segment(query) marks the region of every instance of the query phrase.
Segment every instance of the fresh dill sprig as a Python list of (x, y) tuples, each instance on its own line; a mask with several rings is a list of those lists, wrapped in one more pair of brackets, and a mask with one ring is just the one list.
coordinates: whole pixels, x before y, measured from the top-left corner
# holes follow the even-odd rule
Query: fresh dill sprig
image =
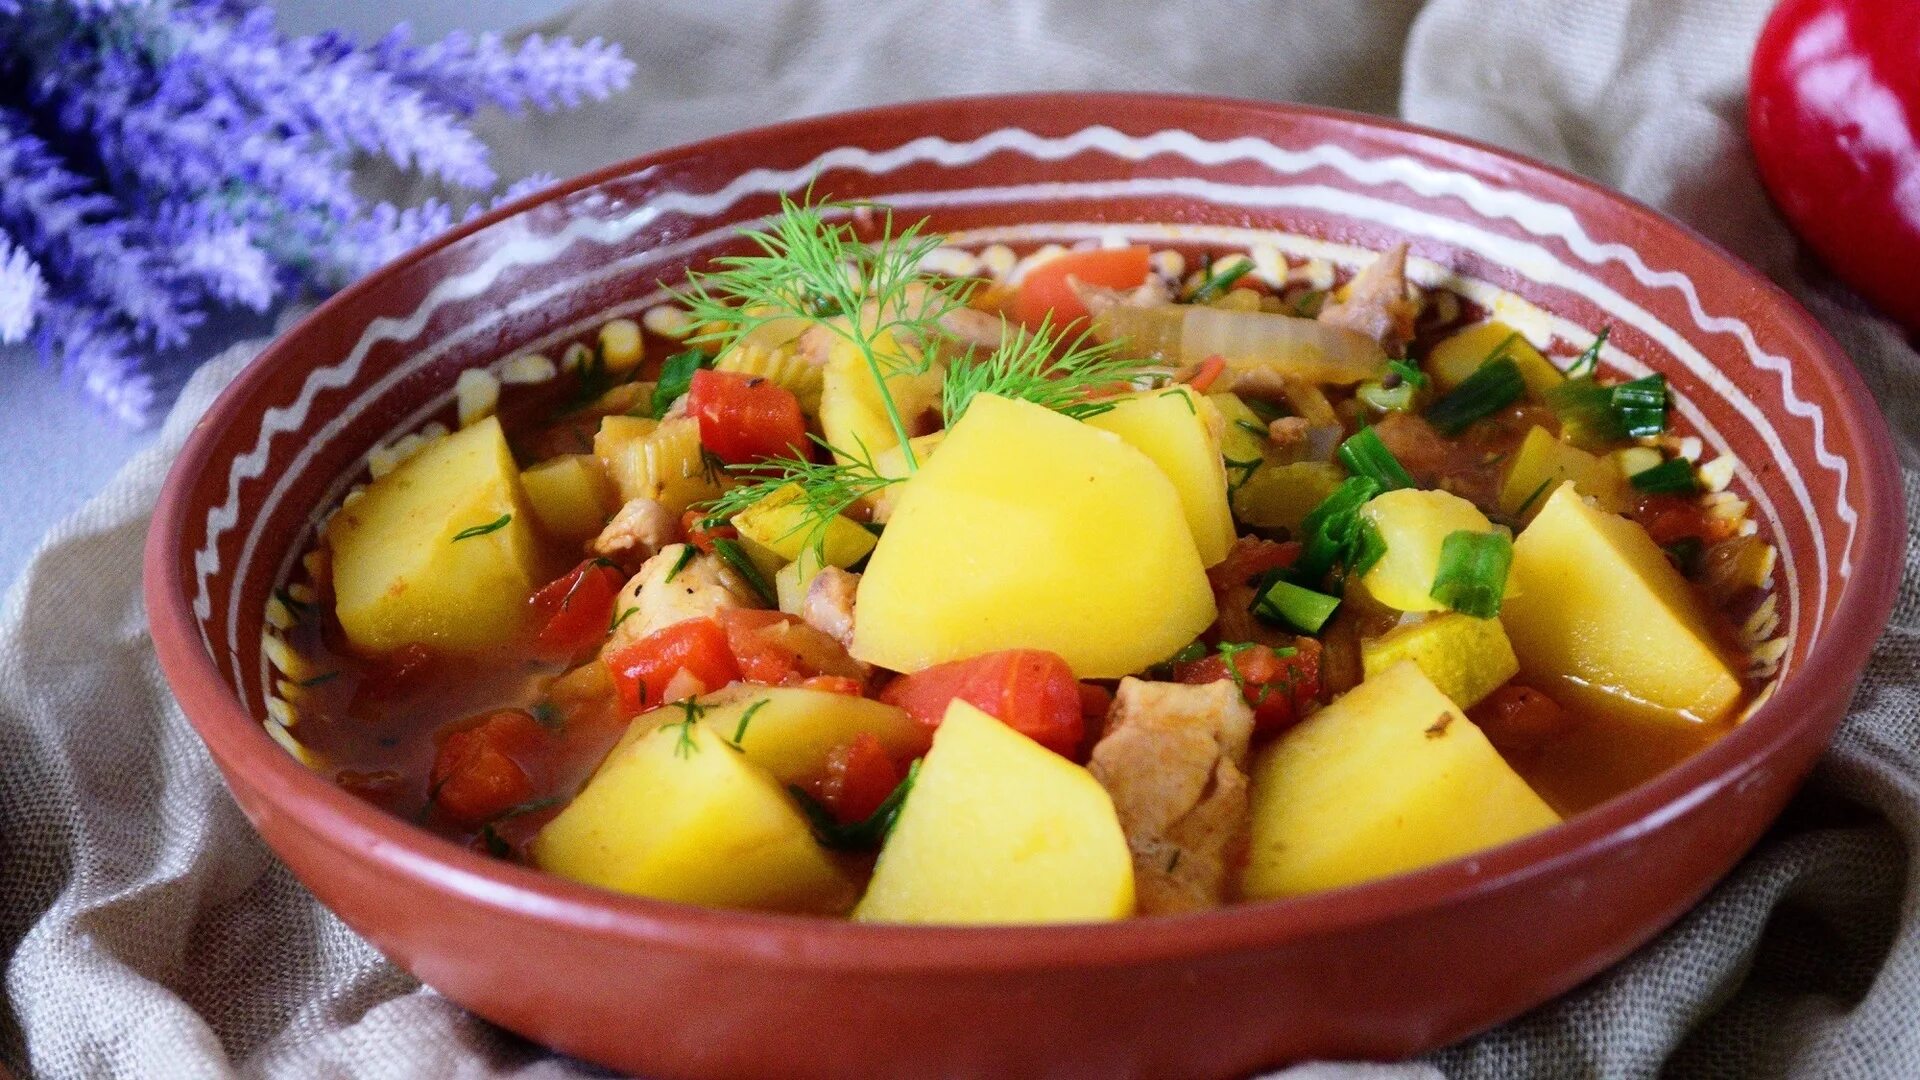
[[(903, 337), (924, 343), (938, 335), (941, 318), (963, 306), (975, 282), (962, 278), (931, 287), (920, 264), (945, 238), (924, 233), (925, 219), (896, 231), (891, 209), (857, 202), (796, 202), (783, 194), (780, 211), (764, 229), (743, 232), (759, 253), (714, 259), (715, 270), (690, 273), (687, 285), (675, 294), (697, 324), (707, 327), (691, 340), (729, 343), (774, 319), (797, 317), (815, 321), (853, 346), (882, 390), (881, 401), (900, 444), (907, 444), (911, 433), (885, 385), (890, 375), (928, 371), (928, 357), (898, 348)], [(860, 239), (851, 220), (828, 220), (876, 210), (882, 217), (879, 238), (871, 244)], [(903, 450), (909, 473), (919, 466), (911, 445)]]
[(825, 538), (831, 523), (866, 498), (905, 478), (881, 475), (863, 444), (844, 452), (816, 436), (808, 436), (829, 452), (830, 462), (824, 463), (792, 457), (775, 458), (747, 465), (727, 467), (741, 481), (710, 501), (699, 504), (707, 521), (725, 521), (790, 485), (798, 489), (799, 521), (782, 539), (805, 530), (804, 546), (812, 548), (824, 561)]
[(1156, 371), (1149, 363), (1116, 354), (1117, 342), (1091, 343), (1089, 329), (1068, 342), (1052, 325), (1050, 317), (1031, 330), (1023, 328), (1004, 334), (1002, 344), (983, 358), (957, 357), (951, 361), (943, 384), (942, 411), (946, 425), (952, 428), (977, 394), (984, 393), (1028, 401), (1078, 420), (1112, 410), (1112, 404), (1091, 397), (1118, 384), (1130, 384)]

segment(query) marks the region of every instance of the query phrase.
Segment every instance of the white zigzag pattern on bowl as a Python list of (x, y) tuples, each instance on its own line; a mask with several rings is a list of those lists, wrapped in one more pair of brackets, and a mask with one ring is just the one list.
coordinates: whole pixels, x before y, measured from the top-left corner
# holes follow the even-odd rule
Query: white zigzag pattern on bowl
[[(315, 369), (292, 404), (266, 410), (254, 449), (236, 459), (229, 474), (227, 500), (209, 512), (207, 540), (195, 554), (196, 586), (194, 610), (202, 620), (211, 615), (207, 578), (218, 569), (217, 544), (237, 524), (239, 485), (264, 473), (272, 439), (302, 427), (318, 392), (350, 383), (371, 347), (383, 340), (410, 341), (443, 304), (480, 294), (507, 268), (544, 262), (581, 239), (616, 242), (670, 211), (701, 217), (721, 212), (748, 195), (798, 189), (822, 170), (845, 168), (881, 175), (920, 161), (952, 166), (969, 164), (1001, 151), (1016, 151), (1038, 160), (1060, 160), (1092, 149), (1137, 162), (1166, 152), (1203, 165), (1249, 159), (1286, 174), (1326, 165), (1370, 187), (1398, 181), (1428, 197), (1455, 195), (1485, 217), (1508, 219), (1535, 235), (1558, 237), (1590, 264), (1617, 260), (1647, 286), (1680, 289), (1702, 330), (1734, 333), (1758, 367), (1778, 373), (1789, 412), (1814, 424), (1817, 462), (1846, 481), (1847, 462), (1826, 448), (1823, 412), (1795, 394), (1785, 359), (1760, 351), (1749, 327), (1739, 320), (1706, 315), (1690, 280), (1673, 271), (1652, 271), (1632, 248), (1592, 241), (1568, 209), (1510, 190), (1490, 188), (1478, 179), (1399, 155), (1367, 160), (1331, 144), (1289, 151), (1250, 136), (1212, 143), (1180, 130), (1132, 137), (1107, 126), (1094, 126), (1064, 137), (1043, 137), (1019, 128), (1004, 128), (961, 144), (930, 135), (881, 152), (857, 147), (837, 147), (794, 169), (750, 169), (713, 193), (665, 193), (629, 214), (608, 220), (581, 218), (545, 238), (524, 233), (523, 224), (503, 223), (524, 235), (506, 238), (482, 265), (439, 284), (406, 319), (375, 319), (343, 360)], [(1849, 550), (1858, 515), (1843, 494), (1836, 512), (1849, 527)], [(309, 442), (319, 444), (345, 426), (337, 417)], [(237, 588), (230, 616), (229, 646), (237, 646)], [(1850, 550), (1843, 553), (1842, 575), (1850, 569)]]

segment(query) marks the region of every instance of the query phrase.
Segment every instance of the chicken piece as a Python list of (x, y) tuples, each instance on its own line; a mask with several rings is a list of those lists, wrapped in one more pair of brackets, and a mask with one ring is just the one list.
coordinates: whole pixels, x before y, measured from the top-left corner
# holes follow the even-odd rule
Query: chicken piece
[(1351, 329), (1371, 337), (1391, 354), (1400, 355), (1413, 335), (1420, 304), (1407, 296), (1406, 264), (1408, 245), (1402, 242), (1378, 256), (1349, 282), (1346, 299), (1327, 303), (1318, 316), (1318, 321)]
[(991, 350), (1001, 347), (1009, 325), (1003, 317), (970, 307), (956, 307), (939, 318), (940, 329), (961, 345)]
[(597, 537), (589, 542), (588, 549), (592, 554), (612, 560), (629, 569), (646, 561), (673, 542), (679, 530), (673, 515), (658, 501), (648, 498), (636, 498), (627, 501)]
[(1293, 416), (1275, 418), (1268, 426), (1268, 437), (1277, 451), (1284, 455), (1292, 454), (1306, 443), (1311, 425), (1305, 418)]
[(658, 630), (689, 619), (713, 616), (722, 610), (759, 606), (751, 588), (714, 555), (694, 551), (678, 543), (667, 545), (645, 563), (625, 585), (615, 600), (616, 624), (603, 650), (610, 652), (637, 641)]
[(810, 626), (825, 633), (850, 649), (853, 637), (855, 597), (860, 575), (827, 565), (815, 575), (803, 599), (801, 613), (802, 620)]
[(1088, 769), (1110, 794), (1134, 860), (1138, 910), (1143, 914), (1173, 913), (1215, 907), (1226, 899), (1231, 872), (1243, 855), (1248, 804), (1248, 781), (1244, 771), (1254, 717), (1237, 686), (1227, 679), (1199, 685), (1142, 681), (1129, 677), (1121, 680), (1102, 738), (1094, 747)]

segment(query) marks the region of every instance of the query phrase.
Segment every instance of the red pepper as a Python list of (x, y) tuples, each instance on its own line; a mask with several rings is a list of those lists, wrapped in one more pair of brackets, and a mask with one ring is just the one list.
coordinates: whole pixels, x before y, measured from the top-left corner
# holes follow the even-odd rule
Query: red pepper
[(542, 749), (550, 735), (529, 712), (521, 709), (501, 709), (450, 726), (439, 733), (435, 757), (428, 777), (433, 806), (455, 821), (471, 828), (531, 799), (536, 786), (525, 763)]
[(879, 694), (880, 700), (903, 708), (928, 728), (939, 725), (951, 700), (962, 699), (1059, 754), (1076, 755), (1085, 732), (1080, 685), (1066, 662), (1054, 652), (1028, 649), (1002, 651), (938, 665), (897, 678)]
[(665, 627), (606, 655), (602, 660), (629, 715), (665, 703), (676, 677), (685, 672), (697, 686), (692, 689), (693, 694), (710, 692), (740, 679), (742, 674), (731, 648), (726, 630), (712, 618), (694, 618)]
[(1256, 731), (1266, 733), (1282, 730), (1300, 720), (1306, 705), (1318, 696), (1321, 683), (1321, 644), (1313, 638), (1299, 637), (1291, 655), (1282, 656), (1266, 645), (1252, 644), (1233, 651), (1231, 670), (1225, 656), (1217, 654), (1175, 665), (1174, 678), (1181, 683), (1201, 684), (1232, 678), (1239, 684), (1246, 702), (1253, 707)]
[(1062, 328), (1087, 317), (1089, 313), (1067, 279), (1071, 277), (1083, 284), (1114, 289), (1131, 289), (1145, 282), (1150, 272), (1149, 251), (1145, 246), (1068, 252), (1031, 266), (1023, 278), (1013, 301), (1013, 314), (1019, 322), (1031, 328), (1036, 327), (1050, 315), (1052, 327)]
[(599, 559), (583, 563), (534, 594), (529, 604), (543, 625), (535, 640), (536, 649), (543, 654), (570, 658), (605, 639), (611, 621), (616, 599), (626, 578), (619, 568)]
[(826, 760), (826, 774), (819, 787), (820, 800), (840, 823), (850, 824), (866, 820), (875, 812), (902, 780), (904, 773), (887, 753), (883, 744), (871, 732), (862, 732), (851, 741), (830, 751)]
[(805, 416), (794, 393), (765, 379), (739, 373), (699, 369), (693, 375), (687, 399), (689, 413), (697, 418), (702, 446), (728, 464), (746, 464), (776, 457), (806, 457), (808, 444)]
[(1759, 38), (1750, 74), (1749, 134), (1761, 175), (1776, 204), (1800, 236), (1845, 281), (1914, 333), (1920, 333), (1920, 5), (1910, 0), (1786, 0), (1776, 8)]

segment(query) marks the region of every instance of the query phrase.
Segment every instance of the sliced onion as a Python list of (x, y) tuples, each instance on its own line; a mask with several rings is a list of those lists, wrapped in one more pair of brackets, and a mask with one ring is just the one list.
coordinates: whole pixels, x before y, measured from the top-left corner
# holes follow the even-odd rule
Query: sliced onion
[(1225, 310), (1198, 306), (1186, 308), (1178, 338), (1178, 357), (1182, 364), (1195, 364), (1213, 355), (1223, 356), (1232, 370), (1267, 368), (1290, 379), (1311, 384), (1350, 385), (1382, 376), (1388, 358), (1378, 343), (1356, 331), (1311, 320), (1275, 313)]
[(1115, 303), (1096, 309), (1092, 325), (1093, 337), (1102, 342), (1123, 341), (1122, 350), (1126, 355), (1173, 365), (1180, 360), (1183, 321), (1188, 308), (1169, 304), (1149, 307)]

